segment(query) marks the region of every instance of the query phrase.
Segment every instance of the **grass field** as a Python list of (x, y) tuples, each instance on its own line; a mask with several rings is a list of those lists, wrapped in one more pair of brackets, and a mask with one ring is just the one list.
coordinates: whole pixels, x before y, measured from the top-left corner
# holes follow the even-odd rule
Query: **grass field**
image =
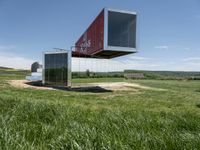
[[(27, 72), (12, 71), (4, 73), (4, 70), (0, 70), (0, 149), (5, 149), (10, 150), (15, 149), (19, 150), (36, 149), (127, 149), (184, 149), (200, 149), (200, 81), (196, 81), (144, 80), (129, 80), (126, 82), (132, 82), (151, 87), (166, 89), (165, 91), (147, 90), (139, 90), (138, 92), (130, 91), (120, 91), (99, 93), (89, 92), (77, 92), (57, 90), (58, 91), (28, 89), (21, 89), (12, 87), (5, 81), (9, 79), (22, 79)], [(115, 82), (124, 80), (119, 78), (115, 79), (73, 79), (74, 83), (114, 81)], [(13, 74), (11, 77), (9, 74)]]

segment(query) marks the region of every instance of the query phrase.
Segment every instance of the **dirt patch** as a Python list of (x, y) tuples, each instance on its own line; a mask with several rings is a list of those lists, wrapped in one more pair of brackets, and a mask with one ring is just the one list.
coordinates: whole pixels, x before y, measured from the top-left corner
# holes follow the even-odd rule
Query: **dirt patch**
[(35, 86), (29, 83), (32, 83), (26, 80), (9, 80), (8, 82), (11, 86), (19, 88), (32, 88), (36, 89), (51, 90), (55, 90), (55, 89), (51, 87), (39, 86)]
[(130, 91), (128, 90), (138, 92), (140, 88), (141, 89), (152, 90), (165, 91), (164, 89), (154, 88), (140, 85), (140, 84), (133, 83), (121, 82), (112, 82), (110, 83), (92, 83), (89, 85), (93, 85), (98, 86), (102, 88), (104, 88), (108, 90), (119, 91)]
[[(112, 82), (108, 83), (88, 83), (84, 85), (75, 86), (70, 89), (64, 88), (61, 89), (64, 90), (72, 91), (87, 92), (94, 92), (99, 93), (100, 91), (104, 92), (119, 91), (128, 91), (137, 92), (141, 89), (150, 90), (164, 91), (164, 89), (153, 88), (145, 86), (140, 85), (135, 83), (117, 82)], [(47, 86), (43, 86), (40, 82), (40, 84), (38, 84), (24, 80), (9, 80), (8, 82), (11, 86), (19, 88), (30, 88), (46, 90), (59, 90), (59, 88), (51, 87)]]

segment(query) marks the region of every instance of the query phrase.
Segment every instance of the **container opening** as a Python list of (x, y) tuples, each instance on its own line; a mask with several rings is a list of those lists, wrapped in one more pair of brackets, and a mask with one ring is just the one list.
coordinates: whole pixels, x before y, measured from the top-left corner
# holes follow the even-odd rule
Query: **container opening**
[(136, 15), (132, 14), (123, 13), (119, 12), (108, 11), (108, 46), (128, 47), (132, 48), (136, 48)]

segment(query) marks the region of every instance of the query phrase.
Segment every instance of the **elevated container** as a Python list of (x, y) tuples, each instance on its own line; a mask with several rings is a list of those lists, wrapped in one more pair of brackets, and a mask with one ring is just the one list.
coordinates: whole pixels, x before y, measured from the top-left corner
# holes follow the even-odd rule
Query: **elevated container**
[(72, 54), (72, 56), (77, 57), (85, 57), (106, 58), (112, 58), (137, 52), (136, 51), (136, 32), (137, 16), (137, 12), (119, 10), (113, 9), (104, 8), (88, 28), (82, 35), (78, 40), (75, 45), (75, 49)]

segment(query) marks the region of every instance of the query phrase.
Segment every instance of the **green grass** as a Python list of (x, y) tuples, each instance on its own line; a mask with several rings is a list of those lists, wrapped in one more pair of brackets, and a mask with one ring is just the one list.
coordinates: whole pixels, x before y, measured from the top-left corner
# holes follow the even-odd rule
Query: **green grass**
[(19, 79), (24, 79), (26, 75), (30, 74), (30, 71), (25, 70), (21, 70), (9, 69), (4, 69), (0, 68), (0, 80), (4, 80)]
[[(9, 150), (16, 149), (73, 149), (164, 149), (200, 149), (200, 82), (196, 81), (174, 81), (144, 80), (126, 80), (132, 82), (152, 87), (166, 89), (166, 91), (144, 90), (137, 92), (123, 91), (99, 93), (87, 92), (77, 92), (57, 90), (57, 91), (26, 89), (20, 89), (12, 87), (6, 82), (11, 76), (0, 76), (0, 149), (5, 149)], [(102, 79), (73, 79), (74, 84), (89, 82), (109, 82), (126, 81), (118, 78), (111, 79), (100, 78)], [(11, 79), (17, 78), (18, 79), (24, 78), (23, 73), (16, 72), (17, 76), (13, 75)]]

